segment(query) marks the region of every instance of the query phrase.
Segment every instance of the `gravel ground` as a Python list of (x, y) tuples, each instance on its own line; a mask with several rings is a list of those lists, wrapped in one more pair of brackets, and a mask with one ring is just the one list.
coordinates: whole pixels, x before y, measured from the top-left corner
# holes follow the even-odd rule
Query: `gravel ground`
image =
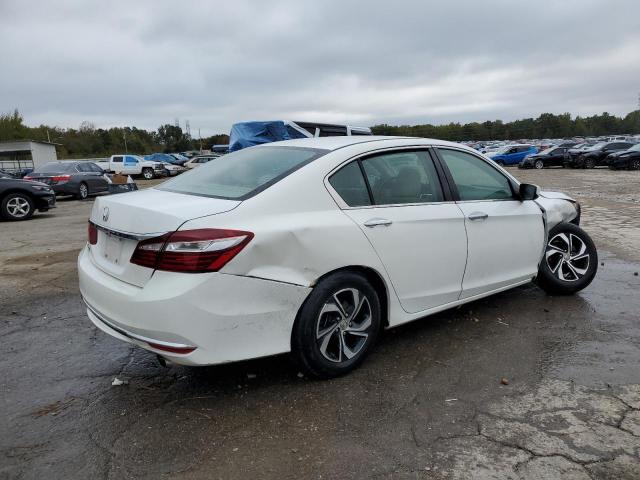
[[(3, 409), (0, 425), (0, 478), (246, 478), (621, 479), (639, 479), (640, 475), (640, 287), (640, 172), (550, 169), (541, 171), (511, 171), (522, 180), (573, 195), (583, 204), (583, 227), (592, 234), (600, 250), (601, 265), (592, 286), (572, 297), (549, 297), (531, 284), (386, 332), (372, 355), (359, 370), (346, 377), (322, 382), (300, 378), (285, 356), (209, 368), (159, 367), (153, 354), (117, 341), (95, 329), (85, 315), (78, 295), (75, 259), (85, 239), (86, 221), (93, 201), (60, 200), (57, 209), (26, 222), (0, 224), (0, 399)], [(124, 385), (112, 386), (113, 378), (124, 380)]]

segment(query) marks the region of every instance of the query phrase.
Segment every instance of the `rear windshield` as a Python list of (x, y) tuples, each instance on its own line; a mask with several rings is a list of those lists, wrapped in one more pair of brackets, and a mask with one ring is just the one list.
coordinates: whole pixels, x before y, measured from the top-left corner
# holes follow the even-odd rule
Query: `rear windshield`
[(227, 199), (243, 200), (260, 192), (315, 159), (325, 154), (327, 150), (293, 147), (285, 147), (266, 146), (248, 148), (216, 158), (190, 171), (163, 183), (158, 189), (173, 192)]
[(46, 164), (41, 167), (37, 168), (33, 173), (54, 173), (67, 172), (74, 171), (75, 163), (63, 163), (50, 163)]

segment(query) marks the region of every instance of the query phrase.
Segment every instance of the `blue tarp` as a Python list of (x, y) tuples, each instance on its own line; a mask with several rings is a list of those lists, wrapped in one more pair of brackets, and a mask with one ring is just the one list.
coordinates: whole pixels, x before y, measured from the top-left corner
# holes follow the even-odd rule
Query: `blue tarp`
[(231, 152), (256, 145), (278, 141), (287, 140), (291, 138), (283, 121), (255, 121), (251, 122), (245, 122), (237, 123), (232, 126), (230, 134), (229, 151)]

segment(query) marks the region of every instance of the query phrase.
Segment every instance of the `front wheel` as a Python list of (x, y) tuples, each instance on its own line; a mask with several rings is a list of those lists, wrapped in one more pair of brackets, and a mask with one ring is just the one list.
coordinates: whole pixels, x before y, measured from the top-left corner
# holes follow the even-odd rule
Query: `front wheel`
[(499, 165), (499, 166), (504, 167), (505, 165), (503, 161), (499, 160), (495, 162)]
[(380, 301), (375, 290), (363, 276), (350, 272), (339, 272), (324, 279), (314, 288), (299, 312), (292, 333), (292, 354), (295, 361), (305, 374), (318, 378), (331, 378), (346, 374), (360, 365), (374, 344), (381, 325), (381, 312)]
[(549, 294), (566, 295), (575, 293), (587, 287), (592, 281), (597, 271), (598, 257), (595, 245), (587, 233), (579, 227), (570, 223), (561, 223), (554, 227), (549, 234), (544, 256), (539, 267), (537, 282), (539, 286)]
[(34, 214), (34, 204), (31, 198), (27, 195), (20, 193), (13, 193), (6, 196), (2, 201), (0, 207), (0, 216), (8, 220), (12, 220), (16, 221), (29, 219)]
[(595, 166), (595, 160), (591, 158), (587, 158), (584, 162), (584, 168), (591, 169), (593, 169)]
[(633, 170), (640, 170), (640, 159), (636, 158), (637, 159), (633, 159), (630, 163), (630, 169)]
[(154, 178), (154, 173), (152, 169), (150, 168), (144, 168), (142, 171), (143, 178), (147, 180), (150, 180)]
[(542, 160), (538, 160), (534, 163), (534, 167), (537, 169), (542, 169), (544, 168), (544, 164)]

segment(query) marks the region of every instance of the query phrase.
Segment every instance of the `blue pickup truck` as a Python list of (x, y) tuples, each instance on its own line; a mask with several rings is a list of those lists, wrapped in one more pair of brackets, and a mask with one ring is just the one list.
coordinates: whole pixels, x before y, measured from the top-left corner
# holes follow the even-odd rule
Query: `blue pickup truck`
[(492, 160), (500, 165), (517, 165), (528, 155), (539, 153), (535, 146), (528, 144), (510, 144), (502, 147), (498, 150), (487, 155), (492, 159)]

